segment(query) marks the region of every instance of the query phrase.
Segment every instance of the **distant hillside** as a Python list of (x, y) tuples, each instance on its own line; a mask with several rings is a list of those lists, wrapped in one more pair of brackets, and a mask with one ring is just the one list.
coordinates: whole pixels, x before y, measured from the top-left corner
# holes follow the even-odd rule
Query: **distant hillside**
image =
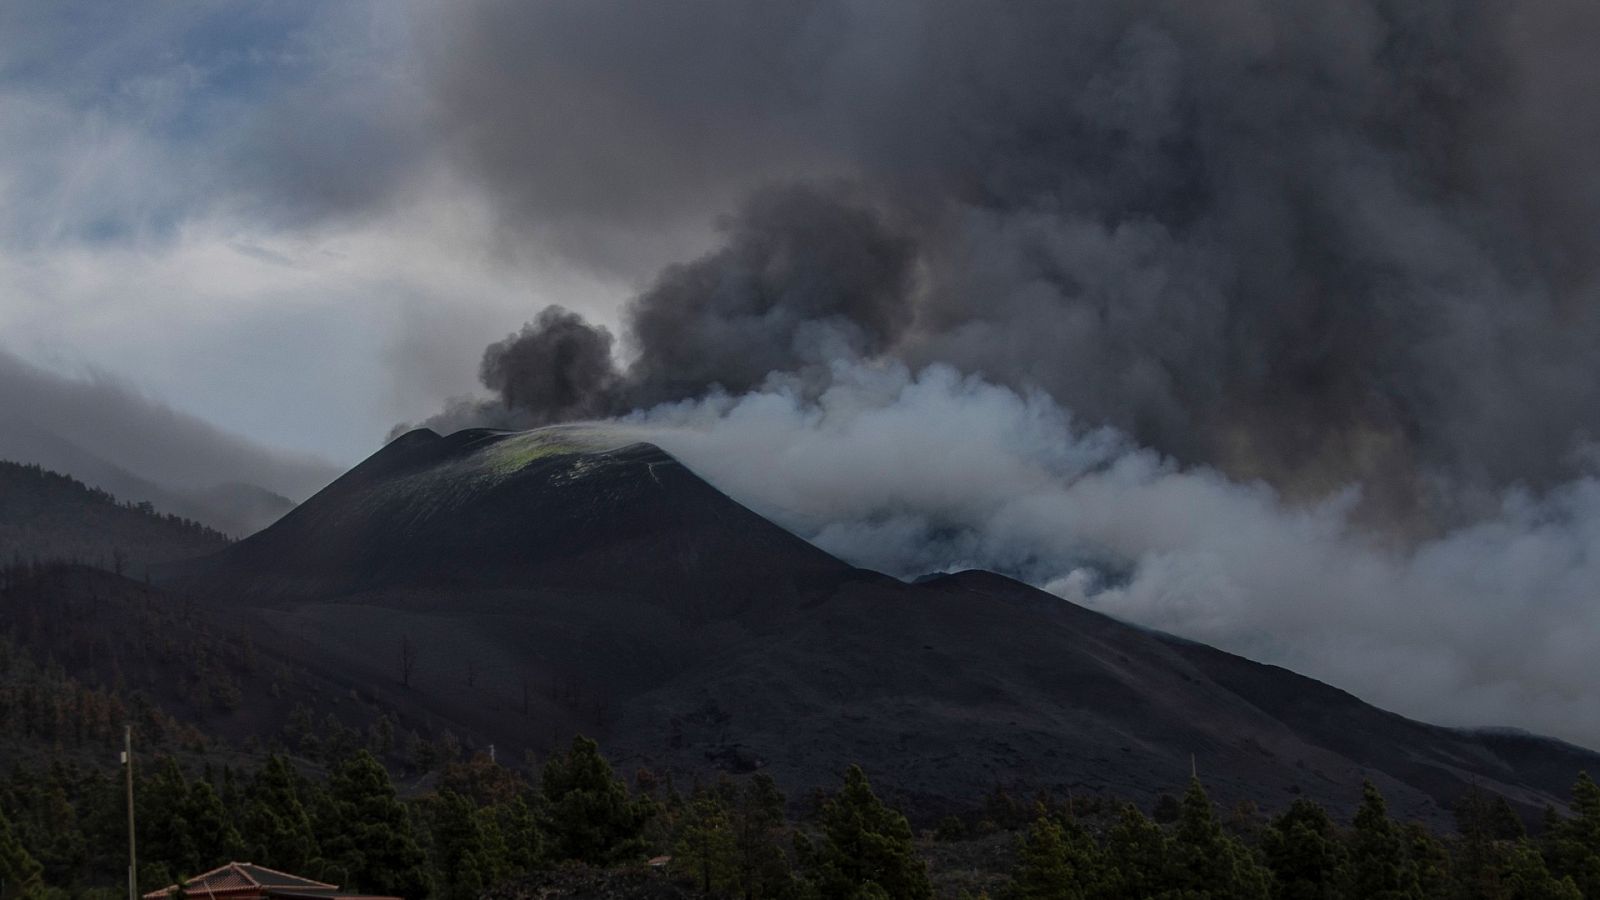
[[(138, 581), (78, 564), (0, 567), (0, 758), (48, 758), (120, 739), (122, 723), (135, 722), (148, 746), (169, 749), (232, 742), (232, 746), (279, 741), (296, 713), (317, 723), (321, 742), (334, 741), (345, 726), (368, 727), (383, 711), (286, 659), (272, 644), (260, 644), (249, 631), (226, 627), (204, 607)], [(340, 726), (327, 725), (326, 715), (337, 712)]]
[(156, 512), (150, 504), (121, 503), (108, 492), (88, 487), (75, 479), (34, 466), (0, 461), (0, 561), (78, 562), (139, 577), (153, 564), (192, 557), (217, 551), (230, 543), (225, 535), (193, 521)]
[[(236, 537), (245, 537), (268, 526), (294, 508), (295, 503), (288, 498), (257, 485), (238, 482), (229, 482), (184, 494), (195, 513), (188, 516)], [(186, 515), (180, 506), (171, 511)]]
[(292, 500), (256, 485), (231, 482), (204, 488), (187, 488), (157, 483), (28, 420), (13, 416), (6, 419), (4, 428), (0, 428), (0, 460), (39, 465), (45, 469), (67, 475), (131, 503), (148, 502), (161, 512), (191, 519), (235, 537), (242, 537), (264, 528), (294, 507)]

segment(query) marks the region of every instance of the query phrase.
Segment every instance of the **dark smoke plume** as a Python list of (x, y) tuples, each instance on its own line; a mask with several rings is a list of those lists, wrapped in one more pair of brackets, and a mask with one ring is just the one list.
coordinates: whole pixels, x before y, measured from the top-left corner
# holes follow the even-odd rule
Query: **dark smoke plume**
[(1202, 5), (1149, 2), (900, 4), (818, 0), (777, 6), (719, 3), (633, 16), (610, 4), (472, 3), (453, 7), (435, 31), (432, 76), (462, 166), (496, 193), (509, 224), (566, 223), (603, 245), (608, 224), (679, 218), (763, 182), (836, 176), (851, 182), (865, 212), (849, 213), (806, 191), (778, 191), (748, 205), (719, 252), (668, 272), (627, 310), (628, 366), (615, 408), (755, 386), (771, 372), (812, 372), (820, 356), (892, 356), (917, 366), (942, 361), (1014, 388), (1040, 387), (1086, 421), (1112, 425), (1165, 452), (1310, 499), (1354, 482), (1369, 485), (1366, 504), (1396, 517), (1453, 518), (1476, 497), (1517, 482), (1545, 488), (1577, 473), (1600, 421), (1600, 318), (1593, 236), (1600, 231), (1600, 104), (1585, 46), (1600, 30), (1600, 8), (1576, 2), (1250, 0)]
[[(855, 563), (902, 576), (967, 567), (994, 568), (1110, 613), (1333, 680), (1384, 704), (1457, 723), (1508, 722), (1600, 742), (1593, 664), (1600, 532), (1600, 253), (1599, 6), (1585, 0), (933, 0), (850, 0), (537, 3), (481, 0), (445, 6), (425, 34), (430, 89), (455, 165), (493, 197), (507, 233), (645, 284), (659, 244), (638, 240), (653, 227), (672, 234), (736, 208), (716, 250), (662, 273), (623, 310), (618, 365), (581, 406), (614, 414), (743, 502)], [(504, 389), (496, 402), (459, 404), (443, 422), (510, 422)], [(568, 415), (546, 404), (517, 413), (527, 422)], [(543, 351), (527, 355), (537, 365), (566, 366)]]
[(905, 237), (889, 232), (874, 212), (826, 191), (803, 186), (758, 193), (729, 225), (726, 247), (696, 262), (666, 269), (652, 288), (634, 300), (626, 310), (629, 334), (640, 355), (628, 370), (629, 402), (637, 406), (697, 396), (714, 387), (736, 393), (756, 387), (772, 372), (790, 372), (825, 364), (833, 357), (875, 355), (888, 349), (912, 322), (909, 295), (913, 244)]
[(474, 424), (521, 427), (612, 415), (659, 403), (697, 397), (714, 390), (739, 394), (759, 386), (770, 373), (812, 373), (821, 380), (831, 359), (867, 357), (886, 352), (910, 325), (913, 247), (909, 239), (891, 232), (870, 207), (853, 202), (841, 187), (794, 186), (760, 192), (722, 226), (728, 238), (724, 248), (691, 263), (670, 267), (625, 309), (628, 334), (638, 356), (623, 371), (612, 358), (612, 334), (559, 307), (548, 307), (518, 333), (485, 349), (479, 379), (497, 398), (480, 404), (462, 400), (426, 424), (442, 431)]
[(588, 326), (578, 315), (559, 307), (548, 307), (519, 332), (487, 348), (480, 366), (480, 379), (485, 386), (498, 394), (505, 408), (527, 414), (536, 424), (604, 415), (611, 411), (617, 380), (611, 353), (613, 338), (606, 329)]

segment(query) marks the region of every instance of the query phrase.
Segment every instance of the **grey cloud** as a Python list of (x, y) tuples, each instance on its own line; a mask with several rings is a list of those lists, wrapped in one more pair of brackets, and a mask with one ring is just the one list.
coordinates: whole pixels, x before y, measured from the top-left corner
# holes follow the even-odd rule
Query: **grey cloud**
[(678, 232), (702, 233), (707, 218), (733, 207), (745, 192), (770, 179), (830, 169), (838, 155), (817, 132), (815, 91), (808, 86), (843, 25), (827, 0), (753, 6), (732, 0), (695, 4), (641, 4), (606, 0), (592, 4), (493, 2), (419, 9), (419, 49), (431, 97), (430, 110), (448, 156), (492, 194), (509, 227), (582, 263), (642, 279), (689, 245)]
[(0, 89), (10, 128), (0, 124), (0, 143), (16, 176), (5, 185), (6, 215), (0, 219), (0, 241), (29, 248), (58, 243), (159, 243), (172, 240), (192, 221), (225, 216), (258, 228), (287, 229), (381, 213), (406, 192), (437, 151), (409, 70), (405, 17), (376, 17), (374, 4), (174, 4), (161, 9), (74, 2), (11, 5), (0, 16)]
[[(1305, 670), (1402, 710), (1458, 722), (1506, 721), (1597, 742), (1592, 667), (1599, 504), (1591, 472), (1600, 417), (1600, 321), (1594, 236), (1600, 228), (1600, 94), (1592, 89), (1600, 9), (1579, 0), (1236, 0), (1195, 5), (1159, 0), (874, 2), (538, 3), (479, 0), (414, 8), (393, 32), (366, 8), (276, 7), (263, 19), (160, 17), (85, 21), (73, 11), (0, 29), (9, 116), (0, 143), (13, 159), (3, 237), (16, 240), (170, 233), (188, 217), (219, 213), (286, 230), (393, 212), (397, 197), (456, 178), (494, 205), (506, 247), (532, 246), (639, 285), (616, 333), (549, 309), (485, 351), (480, 373), (493, 398), (458, 400), (429, 423), (442, 430), (618, 415), (756, 509), (858, 562), (901, 574), (972, 565), (1003, 570), (1114, 614)], [(111, 382), (61, 380), (1, 362), (0, 414), (167, 486), (249, 480), (301, 497), (322, 469), (241, 444)], [(1408, 538), (1399, 548), (1371, 536), (1373, 520)]]
[[(320, 460), (262, 447), (169, 407), (102, 373), (74, 379), (41, 370), (0, 350), (0, 458), (40, 464), (101, 487), (128, 501), (150, 500), (168, 511), (203, 519), (234, 534), (263, 524), (253, 505), (262, 488), (298, 502), (318, 490), (337, 474), (337, 468)], [(235, 509), (228, 496), (251, 501), (251, 509)]]
[[(1574, 474), (1570, 459), (1600, 424), (1600, 365), (1588, 350), (1600, 338), (1591, 239), (1600, 211), (1600, 143), (1570, 140), (1574, 124), (1600, 120), (1599, 97), (1549, 56), (1580, 66), (1572, 34), (1600, 34), (1600, 13), (1577, 3), (1242, 1), (1204, 8), (1159, 3), (823, 3), (624, 15), (610, 6), (475, 3), (453, 7), (436, 36), (435, 96), (462, 136), (457, 162), (504, 201), (511, 222), (672, 220), (774, 177), (834, 175), (851, 180), (915, 250), (920, 289), (898, 294), (894, 341), (851, 351), (890, 354), (916, 364), (945, 361), (1013, 387), (1039, 386), (1089, 420), (1112, 425), (1161, 450), (1312, 499), (1351, 481), (1366, 482), (1372, 515), (1415, 523), (1455, 520), (1463, 496), (1520, 481), (1547, 488)], [(703, 285), (683, 293), (684, 309), (739, 279), (738, 238), (693, 266)], [(872, 335), (876, 323), (846, 313), (840, 321)], [(774, 357), (757, 344), (751, 371)]]
[(591, 327), (575, 314), (559, 307), (549, 307), (519, 332), (486, 349), (480, 368), (480, 379), (485, 386), (498, 394), (506, 408), (530, 414), (535, 424), (603, 415), (609, 411), (617, 380), (611, 353), (613, 338), (605, 328)]
[(757, 193), (728, 225), (726, 246), (694, 263), (670, 267), (625, 309), (628, 333), (639, 354), (628, 370), (631, 403), (641, 405), (696, 396), (713, 386), (738, 393), (758, 385), (770, 372), (792, 372), (840, 356), (874, 355), (886, 351), (911, 324), (909, 300), (915, 247), (910, 240), (890, 230), (870, 207), (853, 203), (833, 189), (797, 186)]
[(484, 350), (479, 379), (496, 397), (491, 402), (458, 401), (427, 425), (438, 429), (469, 424), (525, 427), (566, 420), (601, 417), (663, 402), (696, 397), (709, 391), (742, 392), (762, 384), (771, 373), (810, 373), (825, 382), (830, 359), (884, 353), (910, 328), (915, 246), (845, 188), (836, 186), (788, 186), (759, 192), (723, 224), (727, 245), (698, 260), (666, 269), (623, 311), (627, 333), (636, 354), (625, 370), (612, 358), (612, 334), (559, 307), (548, 307), (521, 330)]
[(1600, 615), (1591, 587), (1600, 576), (1600, 481), (1579, 477), (1541, 497), (1507, 491), (1479, 521), (1421, 540), (1406, 554), (1373, 543), (1352, 517), (1359, 497), (1348, 491), (1312, 505), (1291, 504), (1264, 483), (1239, 483), (1210, 468), (1183, 466), (1110, 429), (1087, 427), (1041, 392), (1020, 393), (939, 365), (914, 372), (899, 365), (840, 364), (831, 387), (816, 397), (781, 379), (747, 395), (671, 403), (624, 419), (620, 426), (663, 447), (741, 501), (852, 562), (905, 577), (972, 567), (995, 568), (1112, 614), (1322, 678), (1389, 708), (1455, 725), (1513, 725), (1600, 746), (1591, 658)]
[[(616, 388), (602, 405), (752, 507), (854, 561), (902, 575), (971, 565), (1002, 570), (1117, 615), (1310, 672), (1404, 711), (1460, 723), (1514, 723), (1594, 743), (1595, 526), (1594, 441), (1600, 430), (1600, 274), (1592, 244), (1600, 228), (1600, 93), (1592, 90), (1600, 9), (1577, 0), (1359, 0), (880, 2), (629, 7), (484, 1), (451, 6), (423, 40), (454, 166), (497, 199), (508, 229), (631, 275), (660, 249), (626, 250), (645, 222), (676, 232), (723, 209), (746, 209), (711, 251), (664, 270), (625, 308)], [(759, 206), (786, 182), (831, 185), (820, 202)], [(441, 420), (462, 425), (505, 405), (461, 402)]]

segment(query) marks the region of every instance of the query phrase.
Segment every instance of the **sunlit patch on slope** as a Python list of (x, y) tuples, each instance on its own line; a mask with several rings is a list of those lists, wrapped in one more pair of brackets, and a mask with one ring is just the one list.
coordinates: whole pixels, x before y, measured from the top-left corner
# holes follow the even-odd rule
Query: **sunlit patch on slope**
[(496, 476), (510, 475), (537, 461), (554, 457), (586, 452), (592, 448), (566, 435), (542, 430), (507, 435), (497, 440), (478, 455), (478, 462), (488, 472)]

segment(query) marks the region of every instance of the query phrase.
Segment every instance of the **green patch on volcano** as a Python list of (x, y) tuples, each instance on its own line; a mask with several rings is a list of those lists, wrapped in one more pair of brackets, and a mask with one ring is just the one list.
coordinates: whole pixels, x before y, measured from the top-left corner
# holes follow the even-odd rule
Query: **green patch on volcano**
[(482, 451), (483, 465), (492, 473), (499, 476), (510, 475), (541, 459), (597, 452), (615, 448), (619, 443), (603, 430), (578, 426), (560, 426), (508, 435)]

